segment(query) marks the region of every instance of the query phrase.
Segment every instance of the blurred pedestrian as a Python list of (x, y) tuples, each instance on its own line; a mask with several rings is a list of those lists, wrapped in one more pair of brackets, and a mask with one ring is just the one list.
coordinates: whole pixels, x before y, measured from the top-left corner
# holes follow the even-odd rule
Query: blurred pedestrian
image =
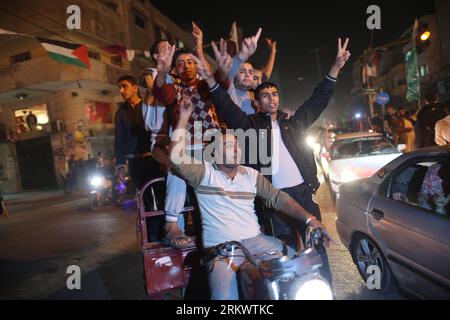
[(436, 122), (444, 118), (448, 115), (448, 111), (444, 104), (440, 103), (439, 100), (440, 99), (438, 94), (433, 92), (426, 95), (425, 97), (427, 105), (422, 108), (418, 113), (416, 129), (417, 143), (417, 148), (424, 148), (436, 145), (435, 138), (435, 130)]
[(449, 145), (450, 143), (450, 115), (449, 115), (444, 118), (436, 122), (435, 131), (435, 141), (437, 145)]
[(415, 138), (414, 124), (413, 120), (410, 118), (406, 108), (402, 107), (398, 108), (398, 113), (400, 118), (403, 122), (402, 127), (399, 131), (400, 133), (400, 139), (399, 143), (405, 144), (406, 145), (405, 152), (410, 152), (414, 150), (415, 148), (415, 142), (416, 136)]
[(373, 116), (371, 119), (371, 121), (372, 129), (376, 132), (382, 133), (383, 129), (383, 120), (380, 114), (376, 111), (375, 111)]

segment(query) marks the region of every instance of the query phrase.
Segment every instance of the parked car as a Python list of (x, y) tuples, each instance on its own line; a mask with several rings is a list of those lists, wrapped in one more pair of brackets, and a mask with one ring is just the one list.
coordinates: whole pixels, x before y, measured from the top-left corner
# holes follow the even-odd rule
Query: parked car
[[(399, 144), (398, 149), (379, 133), (369, 132), (356, 132), (336, 136), (330, 151), (326, 156), (328, 157), (328, 168), (323, 171), (327, 172), (331, 191), (334, 196), (338, 190), (339, 186), (343, 183), (372, 176), (375, 172), (394, 159), (400, 156), (405, 146)], [(321, 165), (325, 168), (325, 163)]]
[(364, 281), (368, 278), (367, 269), (371, 265), (379, 267), (381, 278), (380, 287), (381, 291), (389, 291), (397, 286), (403, 290), (422, 298), (450, 299), (450, 146), (431, 148), (404, 154), (386, 165), (370, 178), (342, 184), (338, 191), (336, 204), (337, 214), (336, 224), (338, 233), (342, 242), (349, 250)]

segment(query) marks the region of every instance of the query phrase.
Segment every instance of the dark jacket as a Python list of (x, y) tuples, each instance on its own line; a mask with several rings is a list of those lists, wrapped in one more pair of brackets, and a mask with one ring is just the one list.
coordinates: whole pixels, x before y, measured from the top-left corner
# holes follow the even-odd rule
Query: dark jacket
[[(306, 143), (305, 131), (314, 123), (325, 109), (334, 91), (336, 80), (328, 76), (322, 80), (311, 96), (296, 112), (294, 116), (287, 120), (280, 111), (278, 119), (282, 139), (298, 168), (305, 182), (316, 192), (320, 184), (317, 178), (317, 170), (312, 149)], [(212, 99), (220, 118), (225, 122), (230, 129), (254, 129), (258, 130), (263, 129), (267, 129), (267, 134), (263, 134), (259, 131), (258, 148), (258, 154), (260, 153), (261, 144), (266, 144), (267, 150), (271, 151), (271, 118), (269, 114), (259, 112), (259, 113), (247, 116), (231, 99), (225, 89), (219, 86), (217, 89), (213, 88), (212, 95)], [(270, 163), (262, 163), (260, 156), (255, 164), (249, 162), (249, 144), (246, 142), (245, 159), (245, 164), (259, 171), (263, 168), (272, 166)], [(271, 180), (270, 174), (265, 176)]]
[(416, 128), (416, 143), (418, 148), (423, 148), (430, 147), (436, 145), (435, 140), (435, 128), (436, 122), (444, 118), (448, 115), (448, 110), (443, 104), (437, 103), (436, 104), (424, 106), (419, 112), (417, 117)]
[(120, 106), (115, 115), (115, 153), (117, 165), (125, 165), (125, 155), (141, 155), (151, 151), (151, 132), (146, 130), (145, 127), (142, 109), (142, 101), (134, 109), (129, 103), (125, 102), (120, 105)]

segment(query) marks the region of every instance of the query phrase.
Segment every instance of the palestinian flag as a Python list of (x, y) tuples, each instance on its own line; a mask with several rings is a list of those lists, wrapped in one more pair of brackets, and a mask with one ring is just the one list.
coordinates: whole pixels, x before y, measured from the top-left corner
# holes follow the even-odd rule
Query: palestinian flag
[(43, 47), (47, 50), (49, 57), (61, 63), (67, 64), (71, 64), (80, 67), (90, 69), (91, 66), (88, 54), (88, 48), (84, 45), (77, 44), (66, 42), (49, 39), (37, 38)]

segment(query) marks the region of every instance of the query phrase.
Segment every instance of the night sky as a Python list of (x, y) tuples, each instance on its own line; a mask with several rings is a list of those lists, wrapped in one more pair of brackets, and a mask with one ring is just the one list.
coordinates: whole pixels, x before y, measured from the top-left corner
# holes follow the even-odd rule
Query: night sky
[[(274, 76), (271, 80), (281, 85), (282, 105), (290, 107), (298, 106), (307, 97), (318, 82), (316, 58), (308, 49), (326, 47), (320, 54), (323, 73), (327, 72), (334, 61), (338, 36), (350, 38), (349, 48), (352, 56), (339, 80), (335, 96), (336, 107), (342, 106), (347, 103), (352, 85), (351, 65), (369, 44), (371, 31), (366, 28), (366, 21), (369, 16), (366, 12), (368, 5), (375, 4), (381, 7), (382, 29), (375, 32), (374, 45), (379, 45), (392, 41), (400, 36), (414, 22), (414, 18), (434, 13), (434, 1), (426, 0), (415, 2), (408, 0), (392, 1), (287, 1), (283, 0), (273, 1), (234, 1), (182, 1), (152, 0), (152, 4), (171, 19), (184, 28), (190, 30), (190, 21), (195, 20), (203, 30), (205, 43), (223, 37), (228, 37), (232, 22), (236, 21), (243, 30), (244, 36), (253, 35), (260, 25), (264, 30), (256, 54), (250, 60), (264, 66), (269, 52), (262, 37), (270, 37), (278, 42), (277, 58), (275, 67)], [(305, 77), (307, 81), (298, 81), (297, 77)]]

